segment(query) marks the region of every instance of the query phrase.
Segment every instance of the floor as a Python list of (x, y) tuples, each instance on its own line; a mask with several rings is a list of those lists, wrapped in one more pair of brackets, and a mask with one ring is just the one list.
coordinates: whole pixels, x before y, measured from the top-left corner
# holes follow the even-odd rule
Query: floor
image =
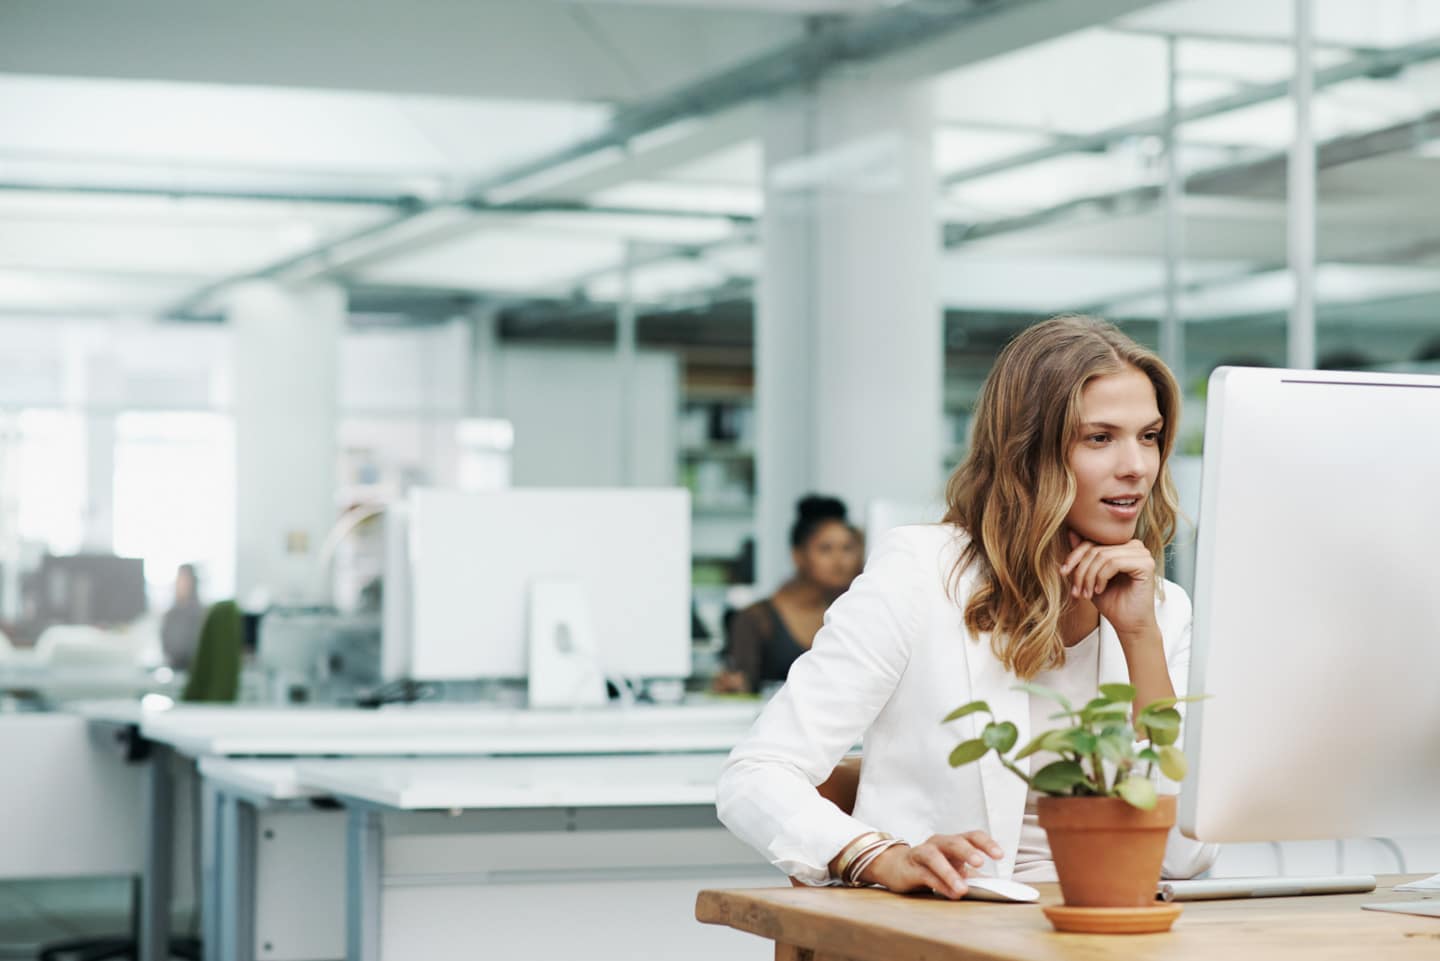
[[(41, 945), (75, 938), (122, 935), (130, 930), (132, 886), (128, 879), (97, 879), (28, 881), (0, 881), (0, 960), (34, 959)], [(187, 931), (183, 919), (177, 919), (179, 931)]]

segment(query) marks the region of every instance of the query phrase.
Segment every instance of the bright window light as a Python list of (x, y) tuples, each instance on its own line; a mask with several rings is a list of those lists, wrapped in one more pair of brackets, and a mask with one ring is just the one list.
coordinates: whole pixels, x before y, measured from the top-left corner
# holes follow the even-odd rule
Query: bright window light
[(71, 554), (81, 549), (84, 541), (84, 524), (87, 513), (86, 476), (87, 461), (85, 423), (81, 414), (65, 411), (31, 409), (0, 417), (0, 495), (3, 499), (3, 526), (15, 531), (21, 541), (41, 545), (52, 554)]
[(183, 563), (196, 563), (207, 602), (234, 596), (236, 543), (234, 434), (232, 418), (221, 414), (180, 412), (176, 413), (124, 413), (116, 418), (114, 493), (114, 551), (122, 556), (143, 557), (152, 606), (163, 609), (171, 600), (176, 568)]

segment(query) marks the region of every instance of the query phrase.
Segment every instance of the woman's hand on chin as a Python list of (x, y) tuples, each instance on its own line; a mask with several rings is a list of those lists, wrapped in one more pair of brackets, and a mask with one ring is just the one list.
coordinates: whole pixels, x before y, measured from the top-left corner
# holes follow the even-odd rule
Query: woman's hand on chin
[(1071, 597), (1089, 600), (1122, 637), (1153, 631), (1156, 627), (1155, 608), (1155, 560), (1144, 544), (1137, 539), (1118, 545), (1099, 545), (1069, 531), (1068, 536), (1071, 549), (1060, 569), (1071, 586)]

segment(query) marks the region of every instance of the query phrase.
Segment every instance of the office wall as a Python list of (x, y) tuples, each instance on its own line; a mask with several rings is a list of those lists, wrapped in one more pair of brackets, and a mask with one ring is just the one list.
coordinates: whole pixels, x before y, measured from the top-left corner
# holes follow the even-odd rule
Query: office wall
[[(552, 350), (523, 348), (502, 350), (495, 365), (500, 382), (498, 415), (510, 419), (515, 425), (514, 486), (613, 486), (627, 483), (622, 450), (621, 380), (616, 359), (610, 350)], [(633, 405), (629, 433), (630, 483), (644, 486), (668, 486), (677, 483), (676, 446), (680, 375), (678, 359), (672, 354), (641, 352), (636, 356), (632, 386)]]

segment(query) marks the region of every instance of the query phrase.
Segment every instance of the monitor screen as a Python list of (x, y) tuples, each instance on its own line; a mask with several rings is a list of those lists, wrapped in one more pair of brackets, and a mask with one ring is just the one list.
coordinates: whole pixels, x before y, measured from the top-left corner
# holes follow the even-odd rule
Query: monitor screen
[(1201, 484), (1190, 693), (1210, 696), (1190, 708), (1184, 744), (1193, 766), (1182, 790), (1180, 822), (1186, 833), (1207, 841), (1290, 840), (1440, 834), (1440, 431), (1440, 377), (1220, 367), (1210, 380)]
[(686, 677), (690, 672), (690, 502), (685, 489), (515, 489), (490, 492), (418, 490), (395, 519), (406, 528), (402, 538), (387, 534), (388, 544), (401, 539), (408, 584), (403, 593), (392, 590), (393, 569), (387, 547), (385, 675), (416, 680), (512, 679), (527, 676), (528, 616), (532, 585), (541, 580), (568, 579), (581, 585), (589, 609), (601, 665), (607, 675), (625, 677)]

